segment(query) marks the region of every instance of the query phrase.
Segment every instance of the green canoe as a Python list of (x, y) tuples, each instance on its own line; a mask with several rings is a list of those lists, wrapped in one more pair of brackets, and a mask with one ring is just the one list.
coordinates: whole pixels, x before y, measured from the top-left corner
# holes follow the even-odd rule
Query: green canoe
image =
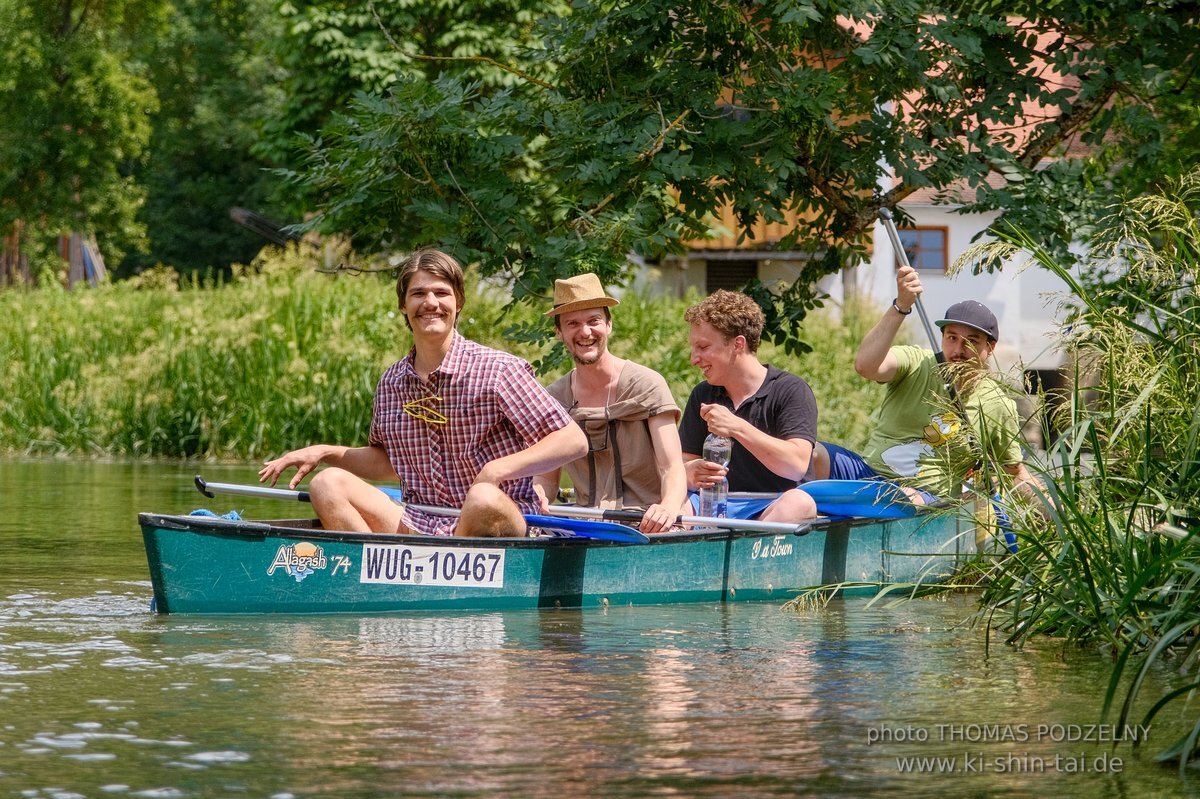
[(347, 533), (323, 530), (314, 521), (231, 521), (219, 517), (139, 514), (153, 585), (155, 609), (163, 613), (386, 613), (404, 611), (461, 610), (786, 600), (807, 587), (853, 583), (861, 591), (873, 591), (872, 584), (945, 581), (975, 549), (968, 522), (951, 510), (936, 510), (908, 518), (819, 520), (801, 534), (720, 530), (690, 531), (651, 536), (648, 544), (565, 538), (482, 539)]

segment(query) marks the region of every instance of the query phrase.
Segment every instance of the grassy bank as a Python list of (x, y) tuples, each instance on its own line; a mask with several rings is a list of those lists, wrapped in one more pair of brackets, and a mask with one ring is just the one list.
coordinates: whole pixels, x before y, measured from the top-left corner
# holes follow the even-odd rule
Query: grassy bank
[[(320, 440), (359, 445), (366, 440), (374, 385), (384, 368), (407, 352), (412, 340), (397, 310), (392, 275), (330, 275), (315, 273), (318, 253), (293, 249), (269, 252), (224, 285), (178, 285), (169, 270), (153, 271), (131, 281), (70, 293), (55, 288), (0, 293), (0, 451), (27, 454), (78, 454), (256, 459)], [(850, 366), (859, 338), (876, 316), (849, 315), (845, 324), (822, 314), (810, 319), (807, 337), (815, 351), (797, 359), (763, 344), (764, 359), (807, 377), (819, 399), (821, 436), (857, 447), (865, 442), (869, 414), (879, 398), (879, 387), (857, 377)], [(613, 351), (663, 372), (681, 406), (700, 374), (688, 363), (687, 331), (681, 315), (689, 302), (633, 294), (616, 309)], [(472, 284), (460, 328), (469, 338), (536, 360), (554, 361), (552, 347), (510, 340), (504, 330), (515, 322), (540, 320), (539, 310), (510, 306), (507, 294)], [(563, 372), (563, 363), (542, 376), (547, 382)]]

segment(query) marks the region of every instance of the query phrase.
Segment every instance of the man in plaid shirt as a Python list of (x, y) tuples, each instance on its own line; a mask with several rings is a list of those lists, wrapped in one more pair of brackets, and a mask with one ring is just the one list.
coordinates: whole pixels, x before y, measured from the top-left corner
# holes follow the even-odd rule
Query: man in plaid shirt
[[(556, 400), (536, 381), (529, 363), (515, 356), (482, 346), (459, 335), (455, 326), (465, 301), (463, 270), (454, 258), (435, 249), (416, 252), (400, 271), (397, 287), (400, 308), (414, 336), (413, 350), (384, 373), (377, 386), (368, 446), (355, 448), (320, 444), (296, 450), (265, 463), (259, 479), (273, 485), (286, 469), (296, 468), (292, 489), (322, 462), (329, 467), (314, 475), (309, 488), (312, 503), (325, 529), (475, 536), (525, 535), (527, 530), (523, 514), (539, 512), (539, 501), (530, 478), (584, 456), (589, 448), (585, 435)], [(400, 481), (407, 502), (462, 509), (458, 519), (420, 513), (394, 502), (366, 481)]]

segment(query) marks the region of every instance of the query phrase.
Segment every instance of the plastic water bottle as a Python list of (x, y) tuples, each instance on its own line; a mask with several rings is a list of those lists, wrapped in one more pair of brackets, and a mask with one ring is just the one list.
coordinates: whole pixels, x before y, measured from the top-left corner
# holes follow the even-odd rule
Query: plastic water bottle
[[(723, 518), (727, 517), (728, 485), (726, 478), (721, 478), (712, 487), (701, 487), (699, 492), (701, 516), (713, 518)], [(728, 467), (732, 451), (732, 442), (730, 438), (710, 433), (705, 440), (703, 448), (703, 459), (723, 467)]]

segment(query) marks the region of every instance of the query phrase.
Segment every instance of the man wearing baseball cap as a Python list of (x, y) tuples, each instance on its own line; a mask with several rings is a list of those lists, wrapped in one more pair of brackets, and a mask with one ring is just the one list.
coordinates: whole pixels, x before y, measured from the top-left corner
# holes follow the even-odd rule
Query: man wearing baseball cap
[[(613, 355), (607, 347), (613, 326), (610, 308), (620, 303), (606, 293), (597, 275), (589, 273), (555, 281), (553, 308), (545, 314), (553, 318), (556, 333), (574, 362), (574, 369), (547, 388), (588, 436), (588, 455), (565, 464), (579, 505), (645, 509), (639, 529), (648, 534), (670, 530), (681, 513), (688, 513), (686, 479), (677, 424), (680, 411), (663, 376), (649, 368)], [(560, 468), (535, 477), (535, 489), (545, 505), (558, 494)]]
[(999, 382), (989, 375), (989, 362), (1000, 335), (996, 316), (984, 305), (972, 299), (953, 304), (935, 324), (942, 330), (941, 355), (921, 347), (892, 344), (900, 328), (913, 309), (922, 290), (919, 273), (909, 265), (897, 271), (897, 295), (883, 317), (864, 337), (854, 363), (858, 374), (887, 386), (876, 424), (862, 457), (834, 445), (824, 443), (818, 456), (818, 473), (841, 479), (866, 479), (877, 477), (897, 481), (916, 503), (958, 496), (964, 479), (984, 460), (1013, 476), (1020, 485), (1034, 482), (1022, 460), (1019, 419), (1014, 402)]

